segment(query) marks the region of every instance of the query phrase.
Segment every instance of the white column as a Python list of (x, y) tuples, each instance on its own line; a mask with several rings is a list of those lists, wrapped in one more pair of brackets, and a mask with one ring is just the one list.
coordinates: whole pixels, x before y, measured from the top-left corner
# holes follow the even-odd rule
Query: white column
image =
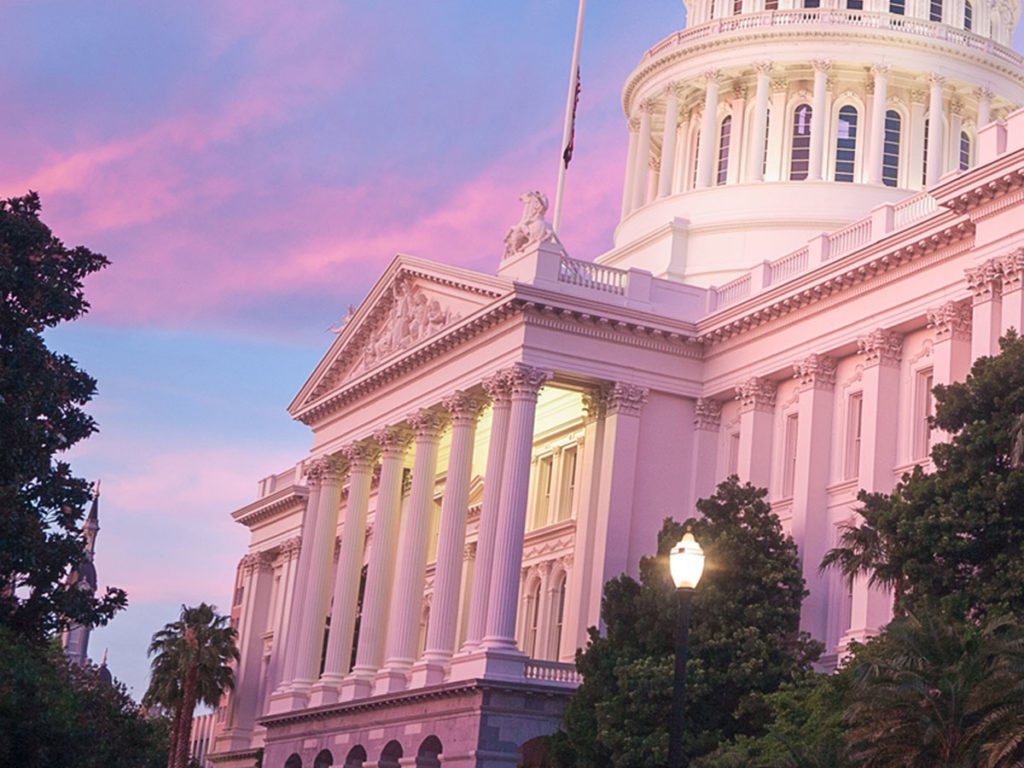
[(291, 685), (292, 694), (305, 693), (318, 677), (324, 630), (330, 593), (333, 557), (341, 495), (343, 465), (340, 458), (332, 456), (315, 460), (308, 473), (319, 475), (320, 487), (316, 523), (314, 528), (309, 561), (310, 570), (305, 586), (305, 609), (298, 637), (295, 677)]
[(280, 581), (278, 586), (271, 652), (268, 675), (268, 689), (273, 692), (281, 682), (289, 621), (289, 616), (294, 598), (297, 578), (297, 567), (301, 545), (299, 536), (295, 536), (280, 546), (279, 555), (282, 559)]
[(633, 191), (635, 174), (636, 156), (639, 136), (640, 120), (631, 117), (628, 122), (629, 130), (629, 140), (624, 181), (621, 215), (623, 219), (633, 210)]
[(450, 454), (442, 504), (433, 597), (423, 662), (413, 669), (412, 686), (435, 684), (443, 679), (445, 668), (455, 648), (463, 558), (465, 550), (465, 533), (476, 426), (484, 401), (477, 395), (465, 392), (457, 392), (443, 401), (451, 415), (452, 427)]
[(681, 123), (677, 131), (679, 137), (677, 145), (674, 167), (674, 179), (672, 193), (677, 193), (687, 191), (691, 182), (692, 174), (689, 164), (689, 160), (693, 150), (690, 143), (692, 114), (692, 110), (686, 110), (682, 115)]
[(812, 62), (814, 72), (811, 125), (809, 169), (808, 180), (823, 180), (823, 168), (827, 107), (827, 74), (831, 66), (831, 62), (824, 60), (816, 60)]
[(799, 383), (799, 394), (796, 455), (791, 516), (791, 530), (794, 540), (799, 543), (803, 577), (809, 593), (801, 613), (801, 629), (810, 632), (815, 639), (826, 641), (829, 594), (829, 575), (820, 574), (818, 567), (832, 541), (827, 509), (827, 487), (829, 475), (836, 360), (825, 356), (813, 354), (793, 364)]
[(978, 103), (977, 111), (976, 128), (980, 129), (990, 122), (990, 112), (991, 100), (994, 94), (990, 89), (981, 86), (976, 92)]
[[(869, 492), (890, 493), (894, 484), (893, 468), (896, 462), (896, 439), (899, 422), (898, 403), (899, 380), (903, 341), (902, 336), (889, 330), (878, 329), (857, 339), (859, 351), (863, 355), (862, 392), (862, 423), (858, 481), (859, 487)], [(851, 626), (840, 644), (844, 646), (851, 640), (863, 641), (868, 635), (873, 634), (891, 619), (892, 597), (889, 590), (868, 587), (866, 576), (855, 580), (851, 614)]]
[(492, 412), (486, 470), (475, 561), (473, 571), (473, 579), (465, 645), (464, 650), (472, 650), (480, 644), (485, 634), (496, 536), (502, 492), (502, 478), (505, 459), (510, 413), (510, 389), (505, 372), (500, 372), (482, 382), (483, 389), (492, 397)]
[(785, 110), (788, 85), (788, 81), (784, 76), (771, 80), (771, 107), (768, 132), (769, 133), (765, 179), (769, 181), (777, 181), (788, 178), (788, 174), (782, 166), (784, 154), (783, 149), (786, 124)]
[(434, 501), (433, 497), (437, 474), (437, 457), (441, 435), (448, 423), (447, 413), (425, 408), (407, 419), (415, 432), (415, 454), (408, 508), (401, 530), (401, 554), (397, 562), (388, 628), (387, 659), (384, 670), (377, 677), (375, 692), (379, 694), (400, 690), (406, 686), (406, 676), (415, 660), (424, 589), (427, 547)]
[(963, 111), (963, 103), (958, 99), (952, 99), (950, 103), (950, 113), (949, 122), (950, 132), (946, 155), (945, 167), (951, 170), (959, 169), (960, 147), (960, 139), (963, 119), (962, 115)]
[(648, 178), (648, 188), (646, 198), (647, 202), (653, 202), (657, 197), (660, 181), (660, 161), (658, 157), (650, 156), (648, 163), (648, 167), (650, 172)]
[(768, 125), (768, 106), (770, 93), (769, 89), (771, 62), (759, 62), (754, 65), (756, 73), (756, 85), (752, 118), (748, 141), (748, 159), (745, 176), (746, 182), (759, 182), (764, 180), (765, 152), (766, 146), (765, 135)]
[[(920, 89), (911, 90), (910, 122), (908, 126), (904, 126), (904, 130), (909, 132), (909, 156), (906, 160), (906, 177), (908, 181), (905, 186), (912, 188), (923, 188), (924, 151), (925, 143), (925, 117), (927, 93)], [(903, 179), (899, 178), (897, 186), (904, 186)], [(901, 157), (901, 165), (905, 163)]]
[(718, 85), (719, 75), (718, 70), (712, 70), (704, 73), (706, 81), (706, 88), (704, 110), (702, 118), (698, 152), (697, 177), (697, 188), (706, 188), (712, 185), (716, 147), (717, 125)]
[(883, 167), (887, 81), (886, 77), (889, 67), (884, 65), (874, 65), (871, 69), (874, 90), (872, 99), (870, 133), (868, 144), (868, 157), (867, 180), (869, 184), (881, 185), (883, 181), (882, 171)]
[(777, 388), (774, 382), (758, 377), (752, 377), (737, 388), (737, 397), (740, 401), (740, 440), (737, 472), (741, 481), (746, 481), (757, 487), (768, 487), (771, 474), (771, 452), (774, 412)]
[(965, 270), (965, 277), (972, 296), (972, 346), (971, 355), (972, 361), (980, 357), (999, 354), (998, 340), (1002, 323), (1002, 276), (997, 264), (992, 258), (978, 267)]
[(929, 78), (930, 91), (929, 100), (928, 133), (928, 144), (926, 181), (927, 187), (935, 184), (944, 171), (943, 160), (944, 155), (943, 116), (943, 96), (942, 91), (945, 80), (943, 76), (932, 74)]
[(389, 606), (393, 591), (393, 579), (401, 512), (403, 467), (411, 439), (409, 430), (401, 425), (380, 430), (373, 436), (382, 450), (381, 469), (374, 520), (374, 528), (366, 581), (355, 665), (342, 687), (341, 698), (345, 701), (369, 695), (372, 688), (372, 679), (383, 659)]
[(366, 442), (357, 442), (343, 448), (341, 453), (349, 460), (349, 489), (342, 531), (341, 548), (336, 569), (330, 627), (323, 674), (311, 694), (310, 705), (315, 706), (337, 701), (338, 688), (347, 673), (351, 657), (360, 579), (364, 554), (366, 523), (373, 470), (380, 454), (376, 445)]
[(678, 100), (676, 84), (672, 83), (666, 87), (666, 107), (665, 120), (660, 161), (660, 169), (658, 197), (666, 197), (672, 193), (673, 183), (673, 176), (678, 124)]
[(486, 630), (483, 644), (486, 649), (515, 651), (516, 615), (528, 495), (528, 482), (536, 405), (539, 389), (550, 376), (547, 372), (518, 362), (508, 373), (511, 401), (507, 439), (508, 443), (502, 480), (502, 496), (499, 512)]
[(632, 183), (633, 191), (633, 198), (632, 205), (633, 211), (645, 205), (648, 188), (647, 178), (650, 155), (651, 133), (651, 105), (647, 102), (643, 102), (640, 106), (640, 122), (638, 143), (634, 163), (633, 179)]
[(736, 184), (742, 179), (741, 175), (743, 156), (743, 141), (745, 133), (744, 126), (746, 112), (747, 90), (745, 86), (735, 86), (732, 92), (732, 97), (729, 102), (731, 121), (730, 140), (728, 154), (728, 164), (726, 178), (726, 184)]

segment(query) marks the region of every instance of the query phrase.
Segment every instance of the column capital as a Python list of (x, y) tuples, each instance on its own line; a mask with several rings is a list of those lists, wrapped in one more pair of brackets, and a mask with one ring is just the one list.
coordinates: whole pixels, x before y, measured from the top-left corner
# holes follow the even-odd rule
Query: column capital
[(771, 76), (773, 65), (772, 61), (762, 60), (753, 63), (753, 68), (758, 76), (767, 77)]
[(835, 383), (837, 362), (833, 357), (813, 353), (807, 357), (793, 363), (794, 377), (800, 380), (800, 390), (821, 389), (832, 389)]
[(721, 72), (717, 69), (708, 69), (703, 72), (704, 79), (708, 85), (715, 84), (717, 85), (721, 78)]
[(488, 376), (482, 380), (481, 386), (484, 391), (494, 402), (497, 405), (503, 403), (507, 405), (511, 389), (506, 375), (504, 371), (498, 371)]
[(994, 92), (990, 89), (986, 87), (982, 86), (977, 88), (974, 92), (977, 99), (982, 100), (990, 100), (995, 96)]
[(627, 122), (628, 128), (631, 133), (638, 133), (640, 128), (640, 122), (639, 118), (634, 117), (630, 117)]
[(541, 388), (551, 375), (548, 371), (522, 363), (516, 363), (511, 367), (503, 372), (506, 378), (512, 398), (524, 398), (535, 399)]
[(609, 412), (613, 413), (636, 416), (640, 413), (647, 400), (649, 389), (631, 384), (616, 382), (609, 392), (607, 402)]
[(443, 398), (442, 405), (450, 414), (453, 425), (475, 424), (486, 404), (486, 398), (478, 394), (459, 390)]
[(941, 88), (945, 83), (947, 79), (945, 76), (934, 73), (930, 73), (928, 79), (929, 84), (931, 88)]
[(341, 454), (348, 459), (350, 467), (350, 472), (365, 471), (370, 471), (380, 456), (380, 450), (378, 446), (371, 442), (365, 440), (354, 442), (341, 448)]
[(301, 536), (294, 536), (281, 543), (278, 548), (278, 555), (286, 560), (290, 560), (297, 557), (301, 548)]
[(582, 402), (585, 418), (585, 422), (590, 423), (598, 420), (604, 417), (607, 411), (608, 397), (608, 391), (603, 388), (598, 388), (582, 393)]
[(965, 269), (964, 272), (966, 281), (976, 303), (996, 298), (1001, 295), (1001, 271), (995, 259), (988, 259), (979, 266)]
[(410, 429), (403, 425), (386, 426), (374, 432), (373, 437), (380, 447), (384, 457), (403, 456), (411, 444), (413, 435)]
[(972, 313), (971, 308), (965, 303), (949, 301), (937, 308), (927, 309), (927, 316), (928, 326), (936, 329), (937, 340), (954, 339), (971, 341)]
[(430, 408), (432, 409), (424, 409), (409, 415), (407, 419), (414, 432), (417, 441), (437, 441), (450, 421), (449, 416), (446, 412)]
[(1011, 252), (994, 258), (995, 263), (1001, 276), (1003, 293), (1021, 289), (1024, 278), (1024, 248), (1018, 248)]
[(827, 74), (832, 66), (831, 60), (825, 59), (816, 59), (811, 62), (815, 73)]
[(865, 365), (870, 366), (876, 365), (897, 366), (902, 358), (903, 336), (893, 331), (882, 329), (876, 329), (870, 333), (859, 336), (857, 340), (858, 352), (865, 355)]
[(925, 105), (928, 100), (928, 92), (923, 89), (911, 89), (910, 94), (911, 104)]
[(741, 401), (741, 410), (746, 411), (750, 410), (771, 411), (775, 405), (777, 390), (777, 385), (773, 381), (760, 377), (755, 376), (748, 379), (736, 388), (736, 399)]
[(950, 109), (953, 115), (962, 117), (964, 108), (964, 104), (962, 100), (958, 98), (953, 98), (950, 102)]
[(345, 463), (341, 456), (330, 455), (309, 459), (303, 462), (302, 470), (310, 485), (318, 485), (322, 483), (339, 480), (344, 473)]
[(719, 402), (713, 399), (700, 397), (696, 400), (695, 407), (694, 424), (697, 429), (704, 430), (715, 431), (719, 428), (721, 421), (721, 406)]
[(654, 111), (655, 101), (651, 96), (640, 100), (638, 107), (641, 116), (650, 116)]
[(870, 67), (869, 71), (873, 78), (877, 79), (880, 78), (884, 78), (890, 70), (890, 65), (884, 64), (874, 64)]
[(671, 99), (678, 99), (682, 85), (678, 82), (674, 81), (667, 84), (664, 89), (664, 93), (666, 100)]
[(463, 562), (469, 562), (475, 560), (477, 548), (477, 542), (473, 541), (465, 544), (463, 550)]
[(268, 568), (272, 565), (275, 555), (267, 551), (260, 551), (246, 554), (241, 560), (241, 568), (246, 576), (250, 576), (257, 571)]

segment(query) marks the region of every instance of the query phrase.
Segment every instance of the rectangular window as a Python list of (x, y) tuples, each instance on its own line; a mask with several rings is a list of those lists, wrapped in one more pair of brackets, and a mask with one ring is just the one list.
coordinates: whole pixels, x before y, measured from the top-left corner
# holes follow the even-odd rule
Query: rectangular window
[(931, 444), (931, 429), (929, 420), (933, 413), (933, 399), (932, 390), (934, 386), (932, 369), (927, 369), (918, 372), (916, 378), (914, 438), (913, 459), (923, 459), (929, 455)]
[(847, 415), (847, 433), (844, 477), (849, 480), (859, 477), (862, 429), (863, 394), (859, 392), (853, 394), (849, 397)]
[(572, 514), (575, 490), (578, 450), (575, 445), (564, 450), (562, 456), (561, 480), (557, 521), (567, 520)]
[(539, 459), (537, 469), (535, 503), (533, 521), (533, 529), (538, 529), (546, 526), (548, 522), (548, 512), (550, 505), (551, 486), (553, 463), (553, 456), (549, 455)]
[(798, 426), (798, 414), (791, 414), (786, 417), (784, 435), (783, 457), (782, 498), (788, 498), (793, 497), (797, 456)]
[(729, 434), (728, 441), (728, 474), (733, 475), (738, 474), (738, 466), (740, 442), (740, 437), (739, 432), (734, 432)]

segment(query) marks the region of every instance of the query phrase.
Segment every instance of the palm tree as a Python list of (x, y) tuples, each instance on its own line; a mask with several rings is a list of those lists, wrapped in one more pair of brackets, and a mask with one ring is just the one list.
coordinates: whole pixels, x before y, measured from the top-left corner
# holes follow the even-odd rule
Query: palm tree
[(1024, 765), (1024, 632), (1012, 618), (993, 618), (982, 626), (940, 615), (906, 616), (891, 623), (879, 640), (859, 652), (853, 667), (854, 682), (845, 712), (852, 759), (866, 768), (929, 768), (940, 765), (949, 768), (1008, 768)]
[(885, 539), (877, 530), (867, 523), (855, 524), (840, 525), (839, 545), (826, 553), (819, 567), (819, 573), (835, 567), (851, 583), (859, 576), (868, 575), (870, 586), (878, 586), (894, 590), (894, 613), (900, 616), (904, 587), (904, 578), (902, 573), (891, 561)]
[(223, 694), (233, 688), (234, 678), (231, 662), (239, 660), (239, 653), (235, 643), (237, 632), (228, 625), (228, 617), (217, 614), (213, 606), (203, 603), (192, 609), (183, 605), (179, 620), (168, 624), (153, 636), (148, 652), (152, 656), (150, 685), (143, 703), (158, 703), (175, 713), (167, 768), (184, 768), (188, 759), (193, 711), (198, 702), (215, 707)]

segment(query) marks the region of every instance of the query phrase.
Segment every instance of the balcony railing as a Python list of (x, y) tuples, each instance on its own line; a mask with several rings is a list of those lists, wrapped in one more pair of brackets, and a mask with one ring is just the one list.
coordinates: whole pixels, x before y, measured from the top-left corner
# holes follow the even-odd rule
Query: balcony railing
[(524, 679), (533, 680), (549, 683), (553, 683), (570, 687), (577, 687), (582, 681), (582, 677), (573, 664), (535, 659), (528, 659), (524, 667)]
[(559, 267), (558, 280), (565, 283), (617, 295), (625, 295), (629, 272), (620, 269), (571, 258), (563, 255)]

